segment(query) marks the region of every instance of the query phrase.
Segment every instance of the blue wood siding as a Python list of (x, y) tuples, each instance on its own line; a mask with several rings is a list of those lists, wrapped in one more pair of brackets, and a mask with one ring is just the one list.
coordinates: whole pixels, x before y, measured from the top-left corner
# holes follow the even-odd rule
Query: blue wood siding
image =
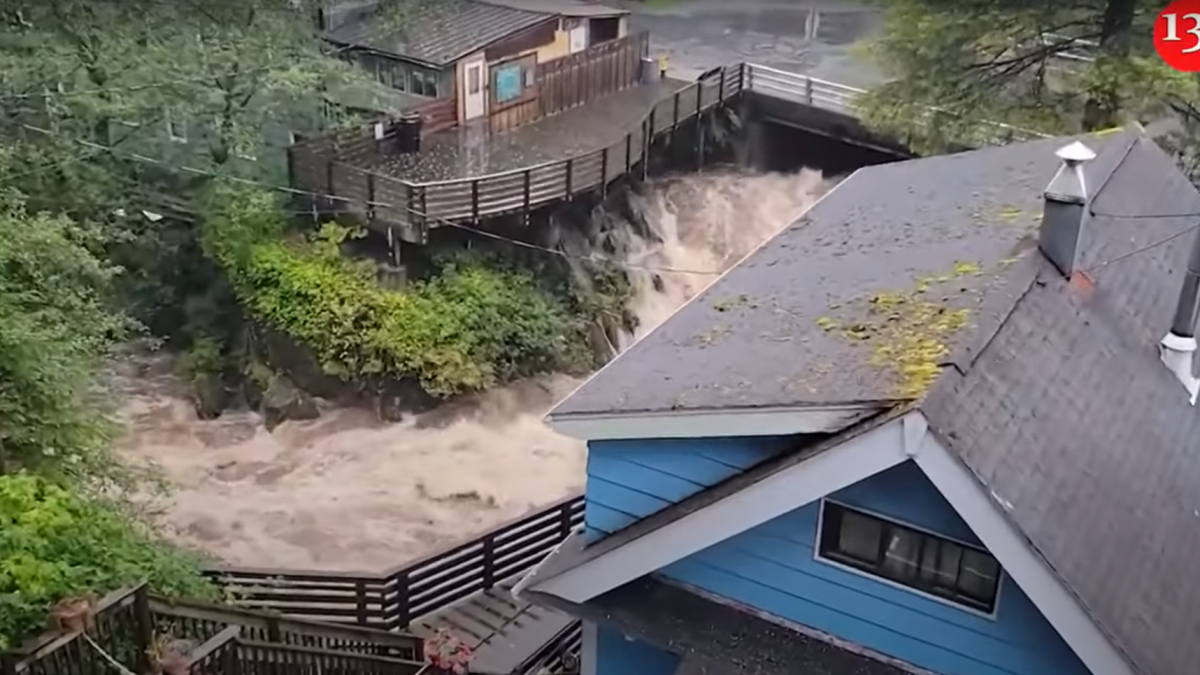
[(676, 655), (641, 641), (626, 638), (622, 633), (615, 629), (601, 624), (597, 629), (596, 675), (673, 675), (679, 664), (680, 658)]
[[(814, 556), (820, 504), (812, 503), (681, 561), (661, 571), (667, 576), (779, 616), (818, 629), (938, 673), (953, 675), (1086, 675), (1088, 671), (1011, 579), (1002, 579), (996, 615), (988, 617), (854, 571), (819, 561)], [(906, 463), (832, 495), (832, 499), (914, 526), (976, 544), (976, 537), (914, 464)]]
[(777, 454), (796, 441), (787, 437), (755, 437), (747, 438), (671, 439), (615, 441), (591, 441), (588, 446), (585, 520), (589, 536), (595, 538), (609, 534), (676, 502), (725, 480)]

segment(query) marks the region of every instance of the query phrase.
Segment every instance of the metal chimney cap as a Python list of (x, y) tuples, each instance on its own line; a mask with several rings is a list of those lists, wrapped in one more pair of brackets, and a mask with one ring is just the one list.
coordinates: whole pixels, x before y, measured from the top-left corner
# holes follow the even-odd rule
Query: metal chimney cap
[(1080, 141), (1075, 141), (1055, 151), (1056, 156), (1065, 162), (1070, 163), (1081, 163), (1089, 161), (1097, 157), (1096, 153)]

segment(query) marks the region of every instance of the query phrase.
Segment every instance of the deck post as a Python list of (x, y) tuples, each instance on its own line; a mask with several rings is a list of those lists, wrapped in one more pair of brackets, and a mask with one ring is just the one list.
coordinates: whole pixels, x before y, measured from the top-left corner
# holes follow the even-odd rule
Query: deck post
[(479, 203), (479, 181), (474, 179), (471, 183), (471, 196), (472, 216), (473, 222), (477, 224), (480, 220)]
[(673, 112), (671, 129), (672, 133), (675, 131), (679, 123), (680, 105), (680, 92), (677, 91), (673, 96)]
[(655, 111), (652, 107), (649, 117), (643, 121), (642, 130), (643, 134), (642, 181), (648, 179), (650, 155), (653, 140), (653, 135)]
[(531, 202), (531, 169), (526, 169), (523, 173), (523, 193), (524, 205), (523, 209), (525, 214), (529, 213)]
[(133, 609), (137, 634), (136, 643), (139, 648), (136, 666), (140, 672), (146, 672), (150, 669), (149, 651), (154, 642), (154, 632), (155, 628), (150, 609), (147, 584), (143, 583), (134, 591), (134, 598)]
[(482, 560), (482, 588), (485, 590), (492, 588), (495, 583), (495, 536), (488, 536), (483, 539)]
[(335, 190), (334, 192), (335, 176), (334, 158), (330, 158), (326, 163), (326, 185), (327, 199), (329, 200), (331, 210), (336, 210), (334, 204)]
[(696, 117), (697, 125), (697, 150), (696, 154), (697, 164), (697, 170), (702, 170), (704, 165), (706, 129), (701, 112)]
[(600, 185), (601, 189), (601, 196), (603, 200), (607, 195), (608, 176), (609, 154), (609, 147), (605, 146), (601, 152), (601, 165), (600, 169), (601, 177)]
[(625, 137), (625, 162), (624, 173), (628, 174), (631, 170), (632, 166), (632, 158), (631, 154), (632, 150), (632, 132), (628, 132)]
[(573, 184), (574, 162), (574, 158), (572, 157), (567, 159), (565, 166), (565, 198), (570, 199), (573, 197)]
[(367, 184), (366, 188), (367, 194), (367, 203), (366, 214), (369, 221), (376, 220), (376, 176), (374, 172), (366, 171)]
[(725, 98), (726, 80), (726, 68), (722, 67), (719, 74), (718, 97), (718, 103), (723, 102)]
[(369, 625), (368, 617), (366, 583), (361, 579), (355, 581), (355, 594), (356, 620), (359, 625), (365, 626)]

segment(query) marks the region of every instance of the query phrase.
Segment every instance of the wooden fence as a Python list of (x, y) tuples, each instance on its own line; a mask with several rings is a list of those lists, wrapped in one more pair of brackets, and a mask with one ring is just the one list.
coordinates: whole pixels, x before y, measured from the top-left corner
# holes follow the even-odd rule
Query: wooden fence
[(531, 569), (583, 523), (583, 497), (575, 496), (515, 520), (474, 539), (381, 574), (292, 571), (226, 567), (211, 569), (210, 576), (232, 593), (237, 603), (246, 607), (269, 609), (288, 615), (394, 630), (406, 628), (413, 620), (436, 611)]
[(641, 59), (649, 55), (649, 35), (644, 31), (593, 47), (587, 50), (538, 65), (537, 76), (540, 116), (546, 116), (593, 102), (603, 97), (641, 82)]
[(654, 105), (638, 125), (611, 144), (590, 153), (477, 178), (418, 183), (406, 182), (351, 163), (352, 153), (328, 160), (329, 154), (318, 156), (316, 166), (293, 161), (292, 174), (298, 188), (325, 196), (328, 205), (408, 230), (402, 237), (419, 242), (423, 232), (448, 222), (477, 222), (484, 218), (527, 211), (595, 189), (605, 190), (612, 181), (635, 170), (645, 158), (651, 140), (727, 102), (742, 92), (745, 69), (742, 65), (722, 68), (703, 80), (689, 84)]
[(329, 624), (203, 603), (174, 601), (149, 594), (144, 584), (110, 594), (98, 603), (88, 631), (50, 635), (19, 650), (0, 655), (2, 675), (99, 675), (113, 672), (115, 663), (134, 672), (147, 672), (149, 650), (160, 638), (181, 641), (190, 647), (186, 656), (192, 665), (191, 672), (218, 675), (264, 675), (278, 673), (279, 664), (308, 668), (323, 667), (322, 673), (344, 675), (371, 675), (387, 673), (414, 675), (424, 667), (423, 641), (413, 636), (363, 627)]

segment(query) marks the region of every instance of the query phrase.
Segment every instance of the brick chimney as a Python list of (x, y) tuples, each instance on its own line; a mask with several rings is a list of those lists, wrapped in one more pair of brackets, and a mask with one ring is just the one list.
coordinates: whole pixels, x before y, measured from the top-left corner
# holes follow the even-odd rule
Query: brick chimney
[(1090, 197), (1086, 183), (1083, 165), (1096, 157), (1096, 153), (1078, 140), (1059, 149), (1055, 154), (1063, 163), (1044, 192), (1044, 211), (1039, 234), (1039, 245), (1042, 252), (1058, 269), (1065, 277), (1069, 277), (1076, 271), (1086, 207)]

